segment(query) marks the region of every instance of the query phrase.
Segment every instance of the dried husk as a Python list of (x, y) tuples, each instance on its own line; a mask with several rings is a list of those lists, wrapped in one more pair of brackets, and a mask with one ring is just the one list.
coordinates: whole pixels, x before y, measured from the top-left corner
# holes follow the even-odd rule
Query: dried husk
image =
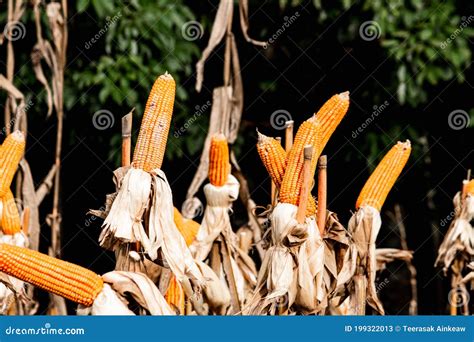
[(434, 266), (443, 268), (444, 272), (447, 272), (456, 258), (465, 258), (468, 263), (474, 254), (474, 232), (473, 228), (470, 224), (470, 222), (474, 217), (474, 197), (468, 194), (464, 200), (465, 201), (461, 201), (461, 194), (457, 193), (453, 200), (455, 211), (455, 216), (445, 237), (438, 250), (438, 256)]
[(168, 304), (163, 296), (154, 283), (144, 274), (134, 272), (116, 271), (105, 273), (102, 277), (104, 281), (104, 288), (98, 296), (91, 307), (87, 308), (81, 305), (78, 308), (78, 314), (83, 315), (133, 315), (137, 314), (142, 315), (146, 314), (153, 315), (175, 315), (175, 313)]
[(208, 305), (211, 312), (219, 315), (225, 315), (231, 303), (231, 295), (226, 283), (222, 281), (210, 267), (206, 263), (199, 261), (195, 261), (200, 270), (206, 280), (206, 285), (203, 289), (203, 293), (205, 301)]
[(208, 256), (214, 242), (222, 232), (228, 238), (234, 240), (233, 243), (237, 243), (235, 235), (232, 231), (229, 215), (231, 208), (232, 202), (238, 198), (239, 190), (239, 184), (235, 177), (229, 175), (227, 183), (223, 186), (217, 187), (209, 183), (204, 188), (207, 204), (202, 222), (196, 237), (190, 248), (195, 259), (201, 261), (205, 260)]
[(157, 169), (152, 172), (153, 196), (151, 203), (149, 222), (149, 234), (154, 234), (165, 259), (171, 270), (179, 282), (186, 281), (188, 278), (199, 286), (204, 283), (204, 279), (192, 256), (191, 252), (187, 246), (185, 241), (175, 224), (174, 220), (172, 195), (170, 187), (163, 171)]
[[(349, 222), (349, 231), (353, 238), (357, 250), (358, 258), (358, 262), (355, 277), (366, 277), (366, 290), (366, 299), (368, 304), (375, 310), (381, 314), (384, 314), (383, 306), (378, 297), (375, 284), (376, 268), (375, 242), (381, 227), (381, 218), (378, 210), (370, 206), (362, 206), (351, 218)], [(353, 286), (361, 286), (354, 279)], [(350, 294), (353, 300), (355, 293)], [(362, 303), (356, 303), (359, 305), (366, 305)]]
[(327, 294), (324, 288), (323, 281), (323, 277), (325, 261), (325, 247), (314, 217), (307, 218), (308, 236), (307, 240), (303, 243), (299, 249), (298, 258), (298, 285), (295, 303), (302, 312), (314, 312), (322, 309), (321, 304), (324, 300)]
[(375, 250), (376, 258), (376, 270), (377, 272), (381, 271), (385, 269), (387, 264), (392, 262), (396, 260), (407, 262), (411, 261), (413, 258), (413, 251), (409, 251), (400, 249), (390, 248), (380, 248)]
[(110, 210), (103, 224), (103, 228), (99, 238), (100, 245), (105, 248), (113, 250), (120, 244), (134, 242), (138, 242), (142, 243), (146, 253), (153, 259), (156, 259), (159, 246), (159, 241), (155, 233), (150, 231), (148, 236), (144, 228), (142, 221), (143, 215), (149, 204), (151, 189), (151, 175), (143, 170), (134, 168), (130, 168), (123, 179), (122, 183), (114, 200)]
[(298, 278), (296, 261), (299, 250), (306, 240), (308, 236), (308, 229), (306, 224), (300, 225), (296, 220), (297, 207), (291, 204), (283, 203), (279, 203), (274, 209), (270, 217), (272, 223), (271, 230), (271, 245), (266, 252), (265, 256), (258, 274), (257, 284), (252, 298), (243, 310), (244, 314), (258, 315), (265, 314), (275, 315), (282, 310), (286, 310), (292, 306), (295, 301), (297, 293), (297, 282)]
[[(24, 293), (24, 287), (25, 283), (17, 278), (8, 276), (9, 275), (3, 275), (4, 280), (8, 282), (6, 283), (4, 282), (0, 283), (0, 313), (4, 312), (10, 306), (14, 299), (16, 293)], [(4, 243), (20, 247), (28, 247), (28, 239), (23, 232), (19, 232), (13, 235), (4, 234), (0, 231), (0, 243)]]

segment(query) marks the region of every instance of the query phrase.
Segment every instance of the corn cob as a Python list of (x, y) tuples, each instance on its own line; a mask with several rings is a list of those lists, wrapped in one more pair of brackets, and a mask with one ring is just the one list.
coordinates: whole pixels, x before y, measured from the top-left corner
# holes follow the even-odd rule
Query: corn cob
[(175, 276), (174, 276), (170, 279), (170, 283), (167, 291), (165, 295), (165, 298), (168, 304), (172, 307), (174, 307), (179, 310), (179, 314), (184, 315), (185, 313), (185, 295), (183, 290), (179, 282), (177, 281)]
[(13, 235), (21, 231), (21, 221), (17, 206), (13, 195), (11, 191), (8, 191), (6, 195), (1, 199), (3, 207), (2, 213), (1, 214), (0, 227), (3, 233), (7, 235)]
[(320, 109), (316, 114), (316, 118), (319, 122), (321, 126), (321, 135), (320, 150), (322, 151), (326, 145), (331, 136), (344, 117), (348, 110), (349, 106), (349, 92), (348, 91), (332, 96)]
[(201, 225), (193, 220), (183, 218), (181, 214), (177, 208), (174, 208), (174, 221), (178, 229), (184, 238), (188, 247), (193, 242)]
[(277, 188), (280, 188), (282, 182), (286, 167), (286, 152), (281, 145), (276, 139), (266, 136), (258, 132), (258, 136), (257, 149), (260, 157), (273, 182), (274, 182)]
[(209, 171), (208, 176), (211, 184), (215, 186), (223, 186), (227, 181), (228, 177), (230, 173), (229, 152), (227, 141), (224, 135), (219, 134), (212, 137), (210, 146), (209, 167)]
[(7, 136), (2, 146), (0, 157), (0, 198), (4, 197), (9, 190), (12, 181), (25, 150), (25, 137), (20, 131), (16, 131)]
[(0, 271), (45, 290), (86, 306), (91, 306), (98, 294), (102, 291), (103, 285), (103, 281), (101, 277), (95, 273), (83, 267), (25, 248), (18, 247), (6, 244), (0, 244)]
[(133, 167), (149, 171), (159, 168), (161, 168), (165, 152), (174, 103), (176, 86), (175, 82), (170, 74), (166, 73), (156, 80), (153, 86), (147, 101), (138, 138), (133, 157)]
[(400, 174), (409, 158), (411, 150), (411, 145), (408, 139), (405, 143), (399, 142), (391, 148), (378, 165), (365, 184), (356, 202), (356, 209), (368, 205), (373, 207), (380, 211), (385, 201), (387, 196)]
[(319, 143), (321, 138), (320, 125), (314, 115), (313, 117), (305, 121), (298, 130), (291, 150), (287, 156), (287, 167), (283, 179), (280, 192), (280, 201), (284, 203), (289, 203), (294, 205), (298, 205), (300, 196), (303, 179), (303, 151), (305, 146), (309, 145), (313, 146), (313, 153), (311, 165), (311, 173), (314, 174), (321, 149)]
[[(194, 240), (197, 234), (200, 227), (200, 224), (192, 220), (187, 219), (183, 218), (181, 214), (177, 208), (174, 208), (174, 221), (178, 229), (183, 236), (188, 247)], [(185, 296), (184, 291), (179, 283), (174, 276), (172, 276), (168, 289), (165, 295), (166, 302), (172, 306), (172, 307), (176, 307), (182, 316), (185, 312)]]

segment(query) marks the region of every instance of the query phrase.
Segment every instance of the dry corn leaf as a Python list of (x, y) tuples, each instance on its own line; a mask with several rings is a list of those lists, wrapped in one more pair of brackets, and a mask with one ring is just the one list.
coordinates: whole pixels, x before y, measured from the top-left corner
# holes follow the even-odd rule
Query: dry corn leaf
[(239, 184), (233, 175), (229, 175), (227, 182), (224, 186), (216, 187), (209, 183), (204, 188), (207, 204), (204, 214), (203, 220), (195, 239), (190, 247), (195, 259), (201, 261), (205, 260), (208, 256), (214, 242), (222, 232), (228, 237), (233, 236), (229, 215), (229, 211), (233, 202), (238, 198), (239, 188)]
[(396, 260), (407, 262), (411, 261), (413, 257), (413, 252), (411, 251), (404, 250), (392, 248), (380, 248), (375, 250), (376, 260), (376, 271), (380, 271), (385, 269), (387, 264), (392, 262)]

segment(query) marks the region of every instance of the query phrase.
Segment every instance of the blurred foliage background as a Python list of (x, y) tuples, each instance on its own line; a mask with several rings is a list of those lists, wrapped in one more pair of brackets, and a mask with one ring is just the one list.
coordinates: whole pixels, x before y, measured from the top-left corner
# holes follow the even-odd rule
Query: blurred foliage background
[[(433, 268), (437, 248), (447, 228), (442, 222), (452, 211), (451, 199), (459, 188), (468, 168), (472, 168), (474, 110), (472, 62), (474, 31), (474, 3), (470, 1), (373, 0), (357, 1), (323, 1), (274, 0), (270, 1), (249, 1), (251, 37), (265, 41), (275, 36), (265, 49), (247, 44), (240, 31), (237, 6), (234, 12), (234, 22), (245, 93), (243, 120), (240, 136), (234, 148), (246, 175), (254, 198), (261, 205), (268, 203), (269, 183), (255, 149), (257, 127), (265, 134), (276, 136), (284, 133), (271, 127), (269, 117), (277, 110), (288, 110), (297, 125), (315, 111), (333, 94), (347, 90), (351, 92), (350, 111), (326, 149), (329, 159), (329, 208), (338, 213), (343, 223), (347, 222), (359, 190), (382, 155), (397, 140), (411, 139), (414, 151), (408, 166), (387, 201), (385, 211), (392, 211), (394, 203), (400, 203), (408, 233), (408, 245), (414, 250), (418, 276), (420, 314), (446, 313), (446, 284), (441, 273)], [(113, 266), (111, 255), (96, 246), (101, 222), (85, 215), (88, 209), (102, 206), (106, 193), (113, 191), (112, 172), (119, 164), (120, 118), (135, 107), (134, 129), (138, 129), (141, 115), (151, 86), (156, 76), (168, 70), (175, 78), (178, 84), (174, 119), (169, 138), (167, 162), (164, 167), (172, 184), (176, 205), (180, 205), (197, 166), (208, 123), (210, 108), (196, 116), (196, 112), (212, 99), (212, 89), (222, 84), (224, 46), (219, 46), (207, 62), (203, 91), (195, 93), (195, 64), (208, 40), (218, 1), (148, 0), (79, 0), (70, 2), (68, 61), (65, 84), (65, 132), (63, 170), (64, 253), (66, 258), (103, 272)], [(34, 104), (28, 111), (30, 130), (28, 158), (39, 183), (49, 167), (54, 140), (54, 118), (46, 119), (45, 95), (31, 71), (30, 52), (35, 39), (31, 10), (27, 10), (23, 20), (27, 30), (25, 38), (15, 43), (16, 55), (15, 84)], [(406, 313), (409, 293), (408, 278), (403, 264), (393, 264), (384, 276), (390, 281), (381, 293), (390, 314)], [(387, 220), (380, 234), (380, 246), (399, 247), (398, 227)], [(105, 109), (112, 113), (116, 124), (105, 130), (97, 130), (92, 123), (93, 114)], [(449, 114), (458, 109), (470, 115), (470, 128), (452, 129), (448, 123)], [(200, 22), (203, 34), (191, 40), (183, 32), (183, 26), (192, 21)], [(244, 222), (237, 207), (233, 219), (237, 225)], [(5, 2), (0, 2), (0, 20), (5, 21)], [(187, 125), (184, 134), (172, 133)], [(5, 48), (0, 46), (4, 69)], [(197, 119), (187, 124), (194, 115)]]

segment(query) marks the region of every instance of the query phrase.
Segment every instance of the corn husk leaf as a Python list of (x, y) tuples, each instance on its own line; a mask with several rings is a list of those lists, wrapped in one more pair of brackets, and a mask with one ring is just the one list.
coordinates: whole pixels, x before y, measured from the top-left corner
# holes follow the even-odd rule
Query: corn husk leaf
[(204, 279), (192, 256), (191, 252), (187, 246), (183, 237), (174, 223), (172, 195), (170, 187), (163, 171), (157, 169), (152, 172), (153, 196), (150, 210), (149, 225), (149, 234), (155, 234), (151, 237), (157, 241), (157, 246), (161, 248), (164, 257), (171, 270), (179, 282), (189, 279), (197, 283), (198, 287), (204, 284)]
[(455, 216), (438, 250), (438, 256), (434, 266), (442, 267), (445, 273), (452, 267), (454, 260), (459, 257), (465, 258), (468, 262), (474, 253), (474, 231), (470, 223), (474, 216), (474, 197), (469, 194), (461, 204), (461, 193), (457, 193), (453, 201), (455, 210)]
[(233, 202), (238, 198), (239, 190), (239, 182), (230, 174), (227, 182), (224, 186), (218, 187), (208, 183), (204, 188), (207, 204), (204, 214), (203, 220), (195, 239), (190, 248), (195, 259), (202, 261), (207, 258), (214, 242), (222, 232), (228, 238), (233, 240), (232, 243), (236, 245), (237, 239), (232, 231), (229, 215), (229, 211)]
[(203, 290), (204, 298), (209, 307), (210, 311), (216, 314), (220, 315), (224, 315), (229, 307), (231, 302), (231, 297), (230, 292), (225, 282), (222, 282), (213, 270), (205, 263), (200, 261), (196, 261), (196, 263), (206, 280), (206, 284)]

